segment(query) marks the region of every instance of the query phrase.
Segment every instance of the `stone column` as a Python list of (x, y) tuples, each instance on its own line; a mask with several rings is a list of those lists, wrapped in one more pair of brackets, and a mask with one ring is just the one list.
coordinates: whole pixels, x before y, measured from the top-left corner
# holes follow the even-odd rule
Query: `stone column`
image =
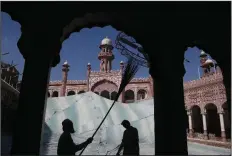
[(221, 133), (222, 141), (225, 142), (226, 142), (226, 135), (225, 130), (224, 119), (224, 115), (223, 117), (224, 112), (222, 111), (223, 112), (219, 112), (220, 125), (221, 129)]
[[(60, 62), (59, 53), (61, 47), (59, 35), (55, 36), (56, 33), (51, 31), (44, 32), (43, 27), (38, 31), (38, 33), (36, 29), (29, 29), (32, 31), (28, 32), (25, 32), (25, 28), (21, 27), (22, 32), (21, 37), (18, 42), (18, 46), (20, 51), (23, 55), (25, 59), (25, 62), (19, 98), (16, 119), (17, 117), (17, 121), (14, 126), (12, 142), (11, 155), (40, 155), (40, 147), (42, 140), (41, 138), (42, 136), (44, 124), (44, 114), (46, 106), (47, 98), (48, 86), (50, 75), (51, 66), (55, 66)], [(30, 28), (30, 26), (26, 27)], [(53, 36), (54, 38), (50, 37)]]
[[(125, 89), (124, 89), (121, 94), (119, 98), (122, 100), (120, 100), (123, 104), (125, 102), (124, 99)], [(122, 60), (120, 63), (120, 68), (121, 76), (123, 74), (124, 64), (124, 62)], [(118, 87), (119, 87), (119, 86), (118, 85)]]
[(88, 87), (90, 87), (89, 84), (90, 86), (89, 82), (91, 70), (91, 65), (92, 64), (88, 63), (87, 68), (87, 91), (90, 91), (91, 88)]
[(153, 88), (154, 90), (153, 83), (153, 79), (150, 74), (149, 78), (150, 82), (150, 88), (151, 94), (150, 92), (151, 97), (154, 97), (154, 92)]
[[(152, 52), (154, 47), (151, 47), (152, 43), (145, 43), (144, 48), (146, 52), (150, 50), (149, 57), (149, 61), (150, 68), (149, 72), (153, 78), (154, 90), (154, 109), (155, 131), (155, 155), (188, 155), (187, 142), (187, 135), (186, 131), (187, 123), (186, 113), (184, 99), (183, 81), (183, 77), (185, 73), (184, 64), (183, 66), (184, 58), (184, 53), (186, 49), (184, 47), (178, 47), (177, 48), (178, 44), (173, 45), (166, 42), (167, 41), (161, 42), (159, 40), (159, 50), (161, 51)], [(163, 46), (162, 43), (166, 43)]]
[(70, 67), (67, 61), (68, 60), (66, 60), (63, 65), (62, 72), (62, 86), (60, 94), (60, 96), (65, 96), (67, 81), (67, 80), (69, 68)]
[(203, 112), (202, 115), (203, 127), (204, 133), (203, 131), (204, 137), (204, 139), (208, 140), (209, 138), (208, 139), (207, 125), (206, 116), (206, 112)]
[(191, 137), (195, 136), (194, 135), (192, 124), (192, 112), (190, 111), (187, 112), (188, 116), (189, 130), (189, 136)]
[(134, 91), (135, 93), (135, 97), (134, 101), (137, 102), (138, 98), (137, 100), (138, 96), (137, 98), (138, 94), (137, 96), (138, 88), (136, 86)]

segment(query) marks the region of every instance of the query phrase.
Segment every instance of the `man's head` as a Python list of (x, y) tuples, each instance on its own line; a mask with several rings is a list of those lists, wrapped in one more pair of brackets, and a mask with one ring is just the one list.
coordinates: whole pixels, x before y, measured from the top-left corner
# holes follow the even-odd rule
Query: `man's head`
[(70, 119), (66, 119), (62, 122), (63, 130), (64, 132), (73, 133), (75, 132), (73, 127), (73, 123)]
[(121, 124), (124, 128), (128, 129), (130, 126), (130, 122), (127, 120), (123, 120)]

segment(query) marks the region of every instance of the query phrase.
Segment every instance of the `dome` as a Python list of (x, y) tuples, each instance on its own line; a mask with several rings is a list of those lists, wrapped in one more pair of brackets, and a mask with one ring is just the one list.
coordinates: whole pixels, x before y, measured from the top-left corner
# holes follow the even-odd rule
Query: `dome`
[(209, 59), (208, 60), (207, 59), (205, 63), (213, 63), (213, 61)]
[(89, 62), (87, 65), (91, 65)]
[(202, 50), (200, 54), (200, 56), (207, 56), (207, 54)]
[(112, 45), (112, 40), (107, 37), (106, 37), (101, 41), (101, 45)]
[(67, 65), (68, 64), (67, 59), (64, 63), (64, 65)]
[(206, 53), (203, 51), (201, 51), (201, 55), (204, 55)]

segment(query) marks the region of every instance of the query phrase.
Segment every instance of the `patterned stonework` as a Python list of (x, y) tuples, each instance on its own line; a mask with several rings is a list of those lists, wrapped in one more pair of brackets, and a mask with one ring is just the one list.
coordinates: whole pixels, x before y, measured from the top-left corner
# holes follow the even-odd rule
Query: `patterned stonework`
[(185, 102), (188, 109), (191, 109), (192, 106), (196, 105), (200, 106), (202, 113), (205, 108), (206, 105), (211, 103), (215, 105), (216, 105), (217, 109), (220, 110), (221, 110), (222, 106), (226, 101), (226, 95), (225, 88), (223, 82), (223, 78), (221, 72), (217, 72), (219, 73), (212, 74), (202, 78), (201, 79), (188, 82), (184, 83), (184, 92)]

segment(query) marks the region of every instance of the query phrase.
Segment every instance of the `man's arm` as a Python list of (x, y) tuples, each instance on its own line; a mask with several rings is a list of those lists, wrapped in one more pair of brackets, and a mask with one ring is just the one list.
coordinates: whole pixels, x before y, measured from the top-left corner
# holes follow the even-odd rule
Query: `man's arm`
[(119, 149), (118, 150), (117, 155), (119, 155), (124, 146), (123, 141), (120, 145)]
[(117, 153), (116, 155), (119, 155), (124, 146), (124, 142), (125, 132), (123, 134), (123, 138)]
[(82, 150), (84, 148), (86, 148), (84, 147), (91, 143), (93, 139), (92, 138), (88, 138), (85, 142), (81, 143), (82, 144), (75, 145), (75, 152)]

